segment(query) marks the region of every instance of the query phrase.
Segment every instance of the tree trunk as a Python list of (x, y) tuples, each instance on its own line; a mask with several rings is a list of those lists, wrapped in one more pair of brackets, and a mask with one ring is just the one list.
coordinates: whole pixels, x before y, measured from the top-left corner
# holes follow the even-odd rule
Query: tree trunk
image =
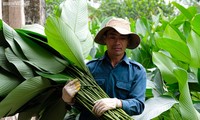
[[(1, 0), (0, 1), (2, 4), (2, 17), (3, 21), (7, 23), (7, 24), (13, 28), (19, 28), (23, 27), (26, 24), (33, 24), (38, 23), (36, 24), (44, 25), (45, 23), (46, 16), (45, 11), (45, 0), (2, 0), (2, 3)], [(1, 18), (1, 14), (0, 12), (0, 16)], [(1, 13), (1, 8), (0, 11)]]
[(38, 23), (36, 24), (44, 25), (45, 21), (45, 0), (25, 0), (25, 4), (28, 4), (26, 5), (25, 6), (25, 12), (26, 24), (33, 24)]
[(3, 15), (2, 17), (4, 21), (5, 22), (13, 28), (20, 28), (25, 24), (24, 9), (24, 0), (3, 0), (2, 7), (3, 5), (3, 10), (2, 10)]

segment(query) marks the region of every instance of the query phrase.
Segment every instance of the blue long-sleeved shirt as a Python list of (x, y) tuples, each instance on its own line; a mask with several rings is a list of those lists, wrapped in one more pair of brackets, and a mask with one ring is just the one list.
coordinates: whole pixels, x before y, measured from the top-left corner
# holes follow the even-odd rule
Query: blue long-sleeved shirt
[(143, 66), (137, 62), (131, 60), (127, 58), (126, 53), (124, 56), (122, 60), (114, 67), (113, 68), (109, 60), (107, 53), (105, 53), (105, 54), (102, 58), (88, 62), (87, 65), (94, 78), (101, 88), (112, 98), (117, 98), (122, 100), (122, 108), (127, 114), (132, 115), (136, 115), (141, 114), (144, 109), (145, 94), (146, 86), (146, 72)]

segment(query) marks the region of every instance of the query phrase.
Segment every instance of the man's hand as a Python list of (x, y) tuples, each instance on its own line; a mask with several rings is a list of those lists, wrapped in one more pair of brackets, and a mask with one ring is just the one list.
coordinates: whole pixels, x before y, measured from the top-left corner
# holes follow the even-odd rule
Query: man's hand
[(121, 100), (120, 100), (116, 98), (105, 98), (98, 100), (94, 102), (95, 104), (93, 107), (92, 111), (94, 111), (92, 112), (96, 114), (94, 115), (101, 116), (105, 111), (113, 109), (120, 108), (122, 107), (122, 103)]
[(70, 105), (73, 105), (74, 103), (74, 97), (76, 93), (80, 90), (81, 85), (79, 80), (77, 79), (75, 79), (69, 82), (63, 87), (62, 94), (62, 99), (67, 103)]

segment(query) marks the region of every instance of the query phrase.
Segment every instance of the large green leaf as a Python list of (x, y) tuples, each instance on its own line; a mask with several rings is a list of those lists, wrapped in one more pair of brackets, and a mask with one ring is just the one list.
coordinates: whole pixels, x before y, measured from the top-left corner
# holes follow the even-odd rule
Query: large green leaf
[(15, 114), (16, 111), (23, 105), (34, 97), (38, 94), (40, 93), (51, 85), (49, 80), (43, 79), (40, 77), (36, 77), (26, 80), (19, 85), (8, 94), (0, 103), (0, 118), (10, 115)]
[(170, 97), (164, 96), (161, 96), (157, 97), (151, 98), (146, 101), (145, 102), (145, 107), (144, 112), (140, 115), (136, 116), (132, 116), (132, 118), (134, 118), (136, 120), (149, 120), (158, 116), (162, 113), (170, 109), (174, 104), (178, 103), (179, 102), (174, 99)]
[(69, 81), (73, 79), (75, 79), (70, 76), (65, 74), (60, 73), (62, 74), (47, 74), (42, 72), (38, 72), (36, 73), (45, 78), (48, 78), (56, 82), (57, 83), (63, 83), (64, 84)]
[(4, 49), (1, 45), (0, 48), (0, 66), (5, 70), (15, 74), (16, 71), (14, 69), (16, 68), (10, 64), (12, 63), (9, 63), (5, 55), (5, 47)]
[(61, 98), (59, 99), (54, 103), (50, 106), (47, 107), (44, 112), (41, 118), (39, 119), (42, 120), (63, 120), (63, 119), (66, 114), (67, 110), (65, 108), (65, 104), (64, 102)]
[[(5, 23), (4, 22), (3, 27), (4, 35), (6, 39), (6, 40), (9, 44), (16, 55), (20, 58), (24, 60), (28, 59), (32, 64), (33, 65), (37, 66), (37, 67), (41, 68), (46, 71), (53, 73), (57, 73), (65, 69), (65, 65), (60, 62), (59, 62), (58, 58), (49, 52), (45, 49), (41, 47), (32, 41), (24, 37), (23, 38), (19, 36), (19, 34), (13, 29)], [(19, 46), (22, 51), (22, 53), (20, 50), (19, 52)]]
[(153, 52), (153, 60), (154, 64), (158, 67), (161, 72), (162, 76), (164, 80), (165, 81), (170, 84), (178, 82), (177, 81), (177, 80), (173, 73), (173, 68), (177, 66), (176, 65), (171, 59), (171, 58), (168, 57), (164, 54), (160, 52)]
[(150, 28), (149, 30), (149, 25), (147, 21), (147, 19), (141, 18), (142, 19), (137, 19), (136, 24), (136, 33), (138, 34), (142, 34), (140, 35), (145, 36), (148, 32), (149, 34)]
[(34, 77), (34, 75), (33, 71), (30, 66), (29, 66), (26, 64), (20, 59), (16, 56), (14, 54), (11, 50), (10, 48), (6, 48), (5, 51), (6, 58), (7, 58), (9, 62), (13, 64), (17, 69), (23, 78), (24, 77), (25, 79), (29, 79), (33, 77)]
[(44, 32), (44, 27), (42, 25), (36, 24), (32, 24), (30, 25), (26, 25), (21, 28), (23, 30), (27, 30), (25, 31), (33, 34), (39, 34), (37, 35), (41, 36), (45, 37), (46, 36)]
[(74, 64), (79, 67), (79, 68), (83, 70), (88, 71), (86, 66), (84, 62), (84, 58), (82, 52), (81, 45), (77, 37), (70, 27), (66, 23), (62, 21), (62, 19), (54, 17), (49, 17), (47, 20), (47, 22), (45, 28), (45, 32), (47, 36), (48, 42), (49, 45), (51, 46), (61, 54), (64, 56)]
[(189, 20), (191, 20), (193, 16), (192, 15), (190, 12), (190, 10), (189, 12), (186, 8), (179, 4), (175, 2), (172, 2), (172, 4), (178, 8)]
[(157, 40), (156, 43), (158, 46), (159, 47), (169, 52), (172, 56), (174, 58), (181, 61), (185, 62), (189, 64), (191, 61), (191, 57), (189, 49), (187, 45), (185, 44), (187, 43), (181, 42), (180, 42), (176, 40), (165, 38), (161, 38)]
[(59, 55), (61, 54), (59, 53), (54, 49), (48, 45), (47, 41), (47, 37), (39, 33), (35, 33), (37, 32), (21, 29), (17, 29), (16, 32), (21, 36), (24, 38), (28, 39), (36, 43), (44, 49), (50, 53), (56, 56), (57, 56), (56, 59), (57, 60), (65, 65), (68, 65), (67, 61), (64, 59), (63, 60), (63, 56)]
[(167, 38), (179, 41), (180, 42), (185, 42), (185, 38), (182, 33), (178, 30), (179, 29), (174, 26), (170, 24), (169, 23), (166, 27), (164, 32), (163, 35), (164, 38)]
[(169, 119), (167, 120), (182, 120), (182, 116), (179, 108), (180, 107), (179, 104), (175, 104), (169, 111), (170, 113), (167, 115), (171, 118)]
[(191, 54), (191, 58), (190, 65), (196, 68), (196, 67), (199, 68), (200, 68), (200, 52), (199, 48), (200, 44), (200, 35), (197, 34), (193, 31), (191, 31), (191, 33), (188, 38), (187, 43), (188, 46)]
[(187, 80), (188, 78), (187, 71), (181, 68), (174, 68), (173, 72), (177, 79), (179, 84), (180, 98), (179, 96), (180, 110), (181, 112), (184, 120), (198, 120), (200, 119), (200, 115), (196, 110), (193, 105), (192, 100), (191, 98), (189, 89)]
[(183, 33), (186, 38), (186, 41), (189, 35), (191, 30), (191, 26), (190, 22), (186, 21), (183, 23)]
[(20, 80), (15, 76), (10, 73), (2, 72), (4, 71), (0, 70), (0, 96), (3, 97), (4, 97), (11, 91), (21, 83), (21, 80)]
[[(32, 99), (27, 103), (25, 104), (27, 105), (22, 105), (24, 106), (20, 108), (19, 113), (18, 120), (29, 120), (34, 116), (40, 117), (39, 116), (41, 115), (41, 111), (44, 111), (42, 110), (47, 109), (47, 106), (51, 106), (53, 102), (54, 103), (59, 99), (60, 99), (60, 97), (58, 98), (55, 94), (55, 93), (59, 94), (58, 93), (55, 88), (51, 88), (51, 89), (46, 90)], [(51, 99), (52, 97), (53, 99), (53, 100)]]
[(175, 26), (179, 26), (185, 22), (187, 18), (182, 14), (176, 16), (173, 18), (174, 19), (170, 21), (170, 25), (171, 24)]
[(60, 18), (67, 24), (69, 25), (69, 26), (77, 37), (77, 38), (81, 43), (82, 51), (83, 51), (82, 53), (85, 59), (87, 57), (91, 49), (93, 44), (93, 40), (90, 32), (88, 26), (88, 14), (87, 1), (85, 0), (67, 0), (63, 2), (61, 6), (61, 14)]
[(33, 31), (26, 30), (22, 29), (16, 29), (15, 31), (21, 36), (23, 36), (35, 41), (39, 43), (47, 44), (47, 37), (41, 34), (37, 33)]
[(192, 28), (193, 28), (195, 32), (197, 32), (198, 35), (200, 35), (200, 23), (199, 25), (200, 18), (200, 14), (196, 14), (191, 21)]
[(0, 24), (1, 22), (1, 26), (3, 30), (3, 35), (5, 38), (5, 40), (9, 45), (12, 49), (15, 54), (20, 58), (22, 59), (26, 59), (26, 58), (19, 49), (19, 46), (15, 45), (17, 44), (14, 39), (14, 33), (15, 33), (14, 29), (13, 29), (3, 21), (1, 19)]

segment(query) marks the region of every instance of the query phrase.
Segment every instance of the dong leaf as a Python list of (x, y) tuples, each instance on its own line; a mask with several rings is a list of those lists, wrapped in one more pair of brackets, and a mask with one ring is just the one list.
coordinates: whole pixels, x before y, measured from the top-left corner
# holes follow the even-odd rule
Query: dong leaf
[(172, 2), (172, 4), (178, 8), (182, 13), (182, 14), (186, 15), (184, 16), (186, 17), (190, 20), (191, 20), (193, 16), (192, 15), (189, 10), (188, 10), (181, 5), (176, 2)]
[(191, 57), (189, 49), (187, 45), (186, 44), (186, 43), (171, 39), (165, 38), (160, 38), (162, 39), (158, 39), (156, 42), (156, 43), (158, 46), (159, 47), (169, 52), (173, 57), (174, 58), (181, 61), (188, 63), (192, 62), (191, 61)]
[(164, 54), (160, 52), (153, 52), (153, 56), (151, 57), (153, 57), (153, 61), (154, 63), (159, 69), (160, 70), (164, 80), (168, 83), (170, 84), (178, 82), (177, 81), (177, 80), (173, 73), (173, 68), (176, 67), (176, 64), (172, 61), (173, 60)]
[(200, 23), (199, 25), (200, 18), (200, 14), (196, 14), (191, 21), (191, 25), (194, 31), (199, 35), (200, 35)]
[(41, 25), (37, 24), (34, 24), (30, 25), (26, 25), (22, 27), (22, 30), (26, 30), (25, 31), (30, 33), (39, 35), (40, 36), (44, 36), (42, 37), (46, 36), (44, 32), (44, 27)]
[(187, 120), (192, 119), (192, 120), (196, 120), (200, 119), (200, 115), (196, 110), (193, 105), (192, 100), (190, 94), (190, 92), (187, 80), (188, 78), (187, 70), (186, 72), (184, 69), (180, 68), (174, 68), (173, 72), (177, 79), (179, 84), (180, 98), (179, 96), (180, 110), (182, 114), (183, 118), (183, 119)]
[[(64, 117), (66, 113), (67, 112), (65, 108), (65, 104), (63, 100), (61, 99), (62, 98), (58, 99), (58, 101), (54, 102), (52, 105), (47, 107), (44, 112), (41, 118), (39, 119), (42, 120), (51, 120), (49, 119), (56, 120), (62, 120)], [(55, 114), (56, 112), (56, 116)]]
[(187, 41), (189, 42), (187, 43), (191, 54), (191, 59), (190, 64), (191, 66), (200, 68), (200, 53), (199, 49), (200, 43), (200, 35), (196, 34), (196, 32), (192, 31), (191, 30), (191, 34), (189, 36)]
[(22, 77), (26, 78), (24, 79), (29, 79), (35, 76), (34, 75), (34, 74), (31, 68), (31, 67), (26, 64), (16, 56), (14, 54), (11, 50), (12, 49), (6, 48), (5, 50), (5, 54), (9, 62), (13, 64), (17, 69), (20, 73)]
[(163, 37), (166, 38), (172, 39), (180, 42), (185, 42), (185, 38), (178, 28), (177, 28), (174, 26), (170, 24), (168, 24), (165, 29), (164, 34), (163, 32)]
[(157, 97), (151, 98), (146, 101), (145, 102), (145, 106), (146, 106), (143, 113), (142, 114), (137, 116), (136, 116), (131, 117), (135, 119), (133, 120), (149, 120), (158, 116), (162, 113), (170, 109), (174, 104), (179, 103), (176, 100), (170, 97), (164, 96), (161, 96)]
[(14, 52), (17, 56), (18, 57), (24, 60), (28, 60), (33, 65), (38, 67), (42, 69), (51, 73), (57, 73), (63, 70), (65, 67), (58, 59), (58, 58), (51, 53), (49, 52), (45, 49), (35, 43), (29, 39), (28, 39), (25, 37), (22, 38), (17, 32), (5, 23), (3, 21), (3, 30), (6, 41), (8, 42)]
[(85, 0), (67, 0), (63, 2), (60, 7), (61, 7), (61, 13), (60, 17), (72, 30), (77, 37), (77, 38), (81, 43), (82, 53), (85, 59), (87, 57), (93, 44), (92, 39), (92, 37), (88, 27), (88, 14), (87, 1)]
[(12, 67), (11, 63), (9, 63), (5, 55), (5, 47), (4, 49), (1, 45), (0, 48), (0, 65), (3, 69), (12, 73), (16, 73), (15, 72), (13, 69), (13, 65)]
[(56, 82), (57, 83), (64, 83), (64, 84), (69, 81), (73, 79), (73, 78), (68, 75), (64, 74), (47, 74), (42, 72), (38, 72), (36, 73), (45, 78), (48, 78)]
[[(58, 100), (56, 99), (60, 99), (60, 96), (59, 98), (54, 94), (59, 92), (55, 89), (57, 88), (52, 88), (47, 90), (46, 90), (40, 94), (35, 97), (31, 100), (25, 105), (19, 109), (20, 112), (19, 113), (18, 120), (30, 120), (33, 116), (37, 116), (42, 111), (44, 111), (44, 109), (48, 109), (47, 107), (52, 105), (52, 103), (54, 103)], [(56, 114), (55, 115), (56, 117)]]
[(10, 73), (4, 72), (0, 70), (0, 96), (3, 97), (4, 97), (11, 91), (21, 83), (21, 80), (20, 80), (15, 76)]
[(14, 114), (19, 108), (34, 97), (38, 94), (40, 93), (47, 88), (50, 87), (50, 81), (46, 80), (47, 79), (43, 79), (40, 77), (36, 77), (26, 80), (19, 85), (8, 94), (0, 103), (0, 118), (2, 118), (2, 117)]
[(47, 35), (48, 43), (48, 44), (56, 50), (61, 54), (67, 58), (71, 63), (76, 65), (77, 66), (81, 69), (87, 71), (88, 71), (86, 66), (84, 62), (84, 58), (82, 53), (83, 53), (82, 51), (80, 42), (75, 34), (71, 28), (66, 23), (62, 21), (62, 19), (55, 17), (49, 17), (47, 20), (47, 22), (45, 28), (45, 34)]
[(12, 49), (15, 54), (20, 58), (23, 59), (27, 59), (24, 55), (20, 49), (19, 51), (19, 46), (15, 44), (17, 44), (14, 39), (14, 34), (15, 32), (13, 28), (12, 28), (3, 21), (1, 19), (0, 24), (1, 22), (1, 26), (3, 30), (3, 35), (5, 39), (5, 40), (9, 45)]

